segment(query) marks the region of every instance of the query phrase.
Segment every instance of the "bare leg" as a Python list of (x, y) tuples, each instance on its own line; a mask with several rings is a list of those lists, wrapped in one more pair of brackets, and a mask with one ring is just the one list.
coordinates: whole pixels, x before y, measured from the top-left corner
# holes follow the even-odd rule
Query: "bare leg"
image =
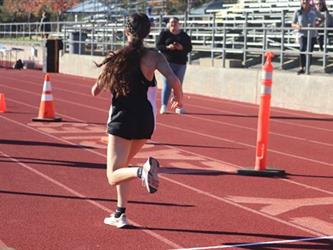
[(135, 155), (142, 147), (145, 144), (146, 140), (127, 140), (113, 135), (109, 135), (109, 139), (107, 153), (107, 175), (109, 183), (113, 186), (116, 185), (117, 189), (117, 207), (126, 207), (128, 199), (129, 180), (137, 177), (138, 168), (128, 168), (128, 164)]
[[(125, 207), (127, 206), (128, 198), (128, 191), (130, 187), (130, 182), (122, 182), (122, 183), (117, 185), (117, 206), (120, 207)], [(130, 152), (128, 157), (128, 161), (127, 166), (138, 151), (139, 152), (142, 147), (146, 142), (146, 139), (142, 140), (133, 140), (131, 146)], [(138, 168), (133, 168), (136, 169), (136, 174)]]

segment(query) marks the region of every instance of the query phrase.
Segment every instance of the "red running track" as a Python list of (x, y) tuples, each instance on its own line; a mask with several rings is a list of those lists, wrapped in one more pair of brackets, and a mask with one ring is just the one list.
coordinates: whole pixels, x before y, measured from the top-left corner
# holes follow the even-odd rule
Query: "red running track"
[(0, 114), (0, 248), (31, 249), (225, 249), (333, 249), (333, 116), (322, 115), (272, 108), (271, 113), (268, 158), (269, 167), (286, 170), (286, 178), (249, 177), (237, 175), (237, 169), (254, 166), (258, 106), (249, 104), (195, 95), (185, 94), (186, 115), (169, 114), (158, 117), (157, 129), (152, 139), (137, 156), (132, 164), (142, 164), (149, 154), (159, 159), (162, 165), (161, 187), (158, 193), (151, 195), (146, 192), (139, 181), (132, 181), (130, 201), (127, 214), (133, 226), (120, 230), (103, 224), (103, 219), (115, 208), (115, 190), (108, 186), (105, 174), (105, 143), (101, 139), (105, 134), (105, 125), (110, 101), (107, 92), (99, 97), (91, 97), (90, 87), (94, 80), (61, 74), (51, 74), (51, 78), (56, 114), (64, 120), (60, 123), (42, 123), (30, 121), (38, 112), (44, 76), (42, 72), (29, 70), (19, 71), (0, 69), (0, 92), (6, 94), (7, 112)]

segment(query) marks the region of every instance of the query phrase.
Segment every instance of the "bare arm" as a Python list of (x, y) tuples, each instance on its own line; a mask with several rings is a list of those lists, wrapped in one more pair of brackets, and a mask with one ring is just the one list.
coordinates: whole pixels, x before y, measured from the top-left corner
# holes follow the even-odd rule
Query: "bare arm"
[(170, 85), (170, 86), (173, 90), (175, 97), (174, 102), (173, 102), (171, 107), (174, 108), (178, 107), (182, 107), (182, 97), (183, 95), (181, 85), (179, 80), (170, 67), (169, 64), (166, 59), (161, 53), (157, 53), (157, 63), (156, 67), (159, 72), (165, 77), (166, 77), (167, 81)]
[(104, 88), (100, 86), (97, 81), (96, 81), (92, 87), (91, 89), (91, 93), (93, 96), (97, 96), (102, 90)]
[(295, 29), (300, 30), (301, 28), (301, 26), (298, 21), (298, 15), (299, 15), (298, 11), (295, 11), (293, 15), (292, 22), (291, 26)]
[(94, 84), (91, 89), (91, 93), (93, 96), (97, 96), (102, 90), (106, 88), (107, 84), (104, 76), (105, 76), (105, 65), (111, 61), (113, 56), (118, 53), (119, 50), (115, 51), (111, 51), (102, 62), (103, 63), (98, 63), (94, 62), (97, 67), (102, 67), (102, 71)]

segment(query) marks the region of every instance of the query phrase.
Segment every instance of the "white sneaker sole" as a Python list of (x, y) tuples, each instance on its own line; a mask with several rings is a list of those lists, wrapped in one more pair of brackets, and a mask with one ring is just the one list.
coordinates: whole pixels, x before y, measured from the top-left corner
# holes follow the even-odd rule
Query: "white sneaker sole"
[(184, 109), (182, 108), (176, 108), (175, 111), (176, 114), (181, 114), (179, 115), (184, 114), (186, 113)]
[(124, 221), (120, 221), (122, 220), (116, 221), (113, 220), (109, 217), (108, 217), (104, 219), (104, 224), (117, 227), (118, 228), (122, 228), (129, 225), (127, 221), (128, 220)]
[[(158, 172), (159, 168), (159, 162), (155, 159), (153, 157), (149, 157), (148, 161), (148, 165), (147, 162), (144, 164), (144, 171), (148, 172), (147, 177), (149, 178), (145, 178), (145, 185), (149, 193), (153, 193), (157, 192), (159, 184)], [(151, 183), (152, 180), (156, 182), (158, 183)], [(150, 174), (151, 176), (151, 177), (149, 176)], [(153, 179), (150, 179), (151, 178)]]

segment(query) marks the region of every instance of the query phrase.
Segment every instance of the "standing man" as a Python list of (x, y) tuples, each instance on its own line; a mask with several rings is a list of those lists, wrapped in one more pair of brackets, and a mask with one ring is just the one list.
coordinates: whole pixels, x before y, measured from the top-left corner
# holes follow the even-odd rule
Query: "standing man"
[[(186, 70), (187, 54), (192, 51), (192, 47), (191, 38), (180, 27), (179, 19), (177, 17), (173, 17), (169, 19), (167, 25), (167, 29), (161, 31), (159, 38), (157, 42), (157, 49), (163, 53), (168, 61), (171, 68), (182, 84)], [(167, 111), (167, 107), (170, 96), (171, 90), (170, 86), (167, 81), (167, 79), (163, 77), (163, 83), (161, 97), (161, 104), (160, 113), (164, 115)], [(181, 114), (185, 113), (184, 108), (177, 108), (175, 113)]]
[(41, 32), (42, 38), (43, 38), (47, 39), (49, 35), (49, 33), (51, 30), (50, 24), (50, 20), (46, 11), (43, 11), (42, 16), (40, 21), (40, 25), (39, 30)]

